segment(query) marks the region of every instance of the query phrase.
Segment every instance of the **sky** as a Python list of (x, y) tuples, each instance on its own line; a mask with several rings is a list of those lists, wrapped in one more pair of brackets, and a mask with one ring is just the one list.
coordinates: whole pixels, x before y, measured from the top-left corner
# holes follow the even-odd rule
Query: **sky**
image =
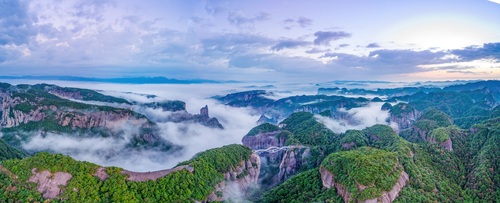
[(411, 1), (381, 0), (377, 1), (361, 0), (273, 0), (236, 1), (216, 0), (118, 0), (0, 0), (0, 76), (49, 75), (95, 77), (118, 77), (161, 76), (169, 78), (256, 81), (317, 82), (337, 80), (367, 80), (412, 81), (473, 79), (500, 79), (500, 0), (431, 0)]

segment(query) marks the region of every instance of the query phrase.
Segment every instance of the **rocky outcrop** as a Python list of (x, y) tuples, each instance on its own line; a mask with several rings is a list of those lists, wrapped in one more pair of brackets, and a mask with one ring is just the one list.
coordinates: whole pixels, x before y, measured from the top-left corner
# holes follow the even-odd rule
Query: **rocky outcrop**
[[(379, 202), (384, 203), (388, 203), (392, 202), (396, 199), (400, 192), (406, 185), (409, 179), (409, 175), (405, 171), (401, 171), (398, 180), (390, 191), (383, 191), (380, 197), (369, 199), (362, 201), (357, 200), (357, 202), (368, 203), (375, 203)], [(339, 195), (343, 198), (344, 202), (352, 202), (352, 194), (348, 192), (346, 188), (342, 185), (335, 182), (335, 178), (334, 175), (321, 165), (320, 170), (321, 177), (323, 186), (327, 188), (331, 188), (334, 187)], [(365, 189), (363, 186), (358, 185), (358, 190), (361, 191)]]
[(277, 131), (264, 133), (260, 133), (254, 136), (244, 136), (242, 139), (242, 144), (246, 146), (256, 150), (261, 149), (266, 149), (270, 147), (280, 147), (285, 146), (287, 138), (286, 136), (279, 136), (283, 131), (279, 130)]
[(46, 170), (38, 173), (36, 168), (31, 171), (33, 175), (29, 178), (28, 182), (33, 182), (38, 184), (37, 190), (41, 193), (43, 194), (43, 198), (50, 199), (56, 198), (62, 191), (60, 186), (66, 186), (68, 182), (72, 177), (72, 175), (68, 173), (62, 172), (57, 172), (53, 174)]
[(279, 182), (285, 181), (286, 180), (297, 173), (298, 171), (304, 163), (305, 158), (309, 157), (310, 155), (310, 148), (294, 148), (286, 151), (284, 156), (280, 164), (279, 169), (278, 177)]
[(337, 193), (338, 194), (343, 198), (345, 202), (349, 202), (350, 198), (351, 200), (351, 195), (344, 186), (335, 182), (335, 180), (334, 175), (325, 168), (322, 165), (319, 170), (320, 174), (321, 174), (322, 184), (325, 187), (329, 189), (333, 187), (336, 189)]
[(445, 149), (449, 151), (453, 151), (453, 149), (452, 144), (453, 146), (452, 141), (451, 139), (447, 139), (446, 141), (440, 143), (439, 145)]
[(258, 179), (260, 172), (260, 165), (261, 167), (260, 159), (258, 155), (253, 152), (249, 160), (243, 161), (236, 167), (224, 174), (224, 181), (220, 182), (216, 187), (215, 191), (208, 196), (207, 202), (211, 202), (216, 201), (220, 202), (231, 199), (233, 197), (245, 194), (250, 186), (258, 183)]
[(200, 114), (192, 116), (194, 121), (209, 127), (214, 128), (224, 129), (224, 128), (219, 122), (217, 119), (218, 118), (211, 118), (209, 115), (209, 110), (207, 104), (206, 106), (201, 108), (200, 110)]
[[(9, 137), (10, 144), (15, 145), (20, 145), (15, 141), (21, 139), (16, 135), (24, 131), (28, 132), (47, 131), (59, 134), (63, 134), (69, 132), (92, 136), (99, 135), (121, 138), (127, 133), (133, 135), (129, 146), (147, 148), (151, 148), (155, 147), (161, 150), (170, 150), (174, 146), (159, 136), (158, 129), (156, 125), (143, 115), (128, 109), (94, 105), (76, 102), (61, 98), (44, 90), (43, 85), (39, 85), (31, 86), (27, 85), (22, 88), (14, 86), (6, 90), (0, 91), (0, 113), (0, 128), (5, 128), (20, 127), (20, 129), (3, 135)], [(72, 95), (76, 97), (79, 95)]]
[(420, 112), (411, 106), (405, 103), (400, 103), (394, 106), (393, 106), (389, 112), (390, 114), (390, 121), (394, 122), (398, 124), (398, 129), (401, 130), (406, 129), (412, 126), (415, 121), (419, 118), (420, 118), (421, 114)]
[(184, 169), (193, 174), (194, 170), (191, 166), (185, 165), (181, 165), (183, 166), (178, 166), (174, 168), (170, 169), (163, 170), (150, 172), (135, 172), (126, 170), (122, 170), (121, 173), (127, 175), (129, 175), (128, 176), (127, 180), (135, 182), (143, 182), (151, 180), (155, 181), (159, 178), (160, 178), (164, 177), (173, 172), (179, 171)]
[(182, 123), (180, 122), (189, 123), (198, 123), (208, 127), (215, 128), (224, 129), (224, 127), (219, 122), (217, 118), (211, 118), (209, 115), (209, 111), (208, 106), (207, 106), (200, 108), (200, 114), (197, 114), (193, 115), (189, 113), (185, 110), (174, 111), (169, 113), (167, 117), (165, 117), (159, 118), (155, 116), (151, 116), (151, 119), (156, 122), (169, 122)]
[(242, 141), (243, 145), (252, 148), (259, 156), (262, 163), (259, 181), (262, 187), (269, 188), (273, 187), (283, 182), (298, 172), (303, 164), (307, 163), (307, 159), (310, 155), (310, 148), (301, 146), (286, 146), (287, 134), (280, 129), (269, 132), (260, 132), (255, 135), (250, 135), (250, 133), (243, 137)]

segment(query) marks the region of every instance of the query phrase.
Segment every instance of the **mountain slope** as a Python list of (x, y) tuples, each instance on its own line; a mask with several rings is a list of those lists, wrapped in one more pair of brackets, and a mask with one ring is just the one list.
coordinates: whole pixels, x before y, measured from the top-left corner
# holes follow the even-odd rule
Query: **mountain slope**
[[(203, 152), (199, 154), (194, 158), (167, 172), (134, 173), (115, 167), (103, 168), (92, 163), (76, 161), (70, 157), (56, 154), (40, 153), (28, 158), (20, 160), (10, 160), (2, 162), (0, 166), (5, 170), (0, 171), (0, 201), (16, 200), (21, 201), (43, 201), (50, 198), (55, 201), (82, 202), (182, 202), (205, 201), (221, 201), (229, 198), (229, 194), (235, 190), (245, 191), (252, 184), (256, 183), (260, 165), (258, 157), (252, 153), (250, 149), (240, 145), (229, 145), (223, 147)], [(156, 176), (148, 181), (138, 180), (133, 177)]]

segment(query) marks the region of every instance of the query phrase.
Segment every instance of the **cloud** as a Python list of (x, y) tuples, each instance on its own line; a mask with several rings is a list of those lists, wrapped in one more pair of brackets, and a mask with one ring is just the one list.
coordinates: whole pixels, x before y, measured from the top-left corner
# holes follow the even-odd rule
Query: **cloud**
[(207, 38), (201, 40), (201, 44), (203, 48), (201, 55), (206, 58), (203, 60), (212, 61), (219, 58), (222, 59), (228, 59), (240, 56), (245, 54), (252, 53), (256, 53), (264, 47), (269, 47), (276, 43), (275, 40), (257, 35), (247, 34), (236, 34), (230, 33), (223, 35), (218, 35), (213, 37)]
[(367, 45), (366, 48), (378, 48), (381, 46), (379, 44), (375, 43), (371, 43)]
[(246, 26), (253, 27), (253, 24), (256, 22), (269, 20), (271, 15), (270, 14), (265, 12), (261, 12), (254, 16), (250, 17), (245, 16), (243, 13), (239, 12), (230, 12), (227, 19), (229, 23), (237, 27), (244, 27)]
[[(343, 133), (347, 130), (352, 129), (361, 130), (367, 127), (372, 126), (376, 124), (383, 124), (390, 125), (393, 129), (397, 129), (397, 124), (393, 123), (387, 123), (386, 121), (389, 117), (388, 111), (381, 111), (382, 102), (376, 102), (378, 103), (370, 102), (366, 107), (355, 108), (348, 110), (343, 111), (351, 115), (352, 121), (338, 120), (334, 120), (328, 117), (324, 117), (319, 115), (315, 115), (315, 117), (318, 121), (322, 123), (331, 130), (336, 133)], [(353, 123), (355, 124), (348, 124)]]
[(311, 44), (310, 42), (298, 40), (282, 40), (278, 42), (278, 43), (271, 47), (271, 50), (275, 51), (279, 51), (288, 48), (293, 48), (306, 46)]
[(494, 3), (500, 4), (500, 0), (487, 0)]
[(323, 49), (313, 48), (311, 49), (306, 51), (306, 53), (313, 54), (319, 53), (323, 53), (331, 51), (330, 49)]
[(205, 11), (210, 15), (215, 16), (222, 13), (226, 11), (228, 9), (223, 4), (228, 2), (224, 0), (207, 0), (204, 7)]
[(334, 32), (324, 31), (319, 31), (313, 34), (316, 36), (316, 40), (315, 38), (314, 43), (316, 45), (329, 45), (330, 43), (330, 42), (338, 40), (344, 38), (348, 38), (352, 36), (351, 34), (343, 31)]
[(340, 68), (352, 71), (351, 74), (361, 71), (366, 72), (366, 76), (370, 75), (375, 75), (396, 74), (418, 72), (423, 70), (417, 66), (424, 64), (429, 64), (445, 62), (446, 60), (441, 58), (447, 54), (444, 52), (433, 52), (426, 50), (422, 51), (404, 50), (388, 50), (384, 49), (370, 52), (367, 56), (363, 56), (341, 53), (327, 53), (322, 56), (325, 57), (335, 58), (330, 61), (328, 66), (335, 68)]
[(464, 61), (468, 61), (480, 59), (493, 59), (500, 60), (500, 42), (496, 43), (488, 43), (484, 44), (481, 46), (470, 46), (463, 49), (459, 49), (451, 50), (451, 54), (453, 54), (457, 56), (462, 60)]
[(314, 20), (301, 16), (297, 18), (288, 18), (282, 21), (285, 26), (284, 29), (290, 30), (291, 29), (298, 26), (302, 28), (306, 28), (312, 25), (313, 21)]
[[(186, 102), (188, 112), (196, 115), (201, 107), (208, 105), (210, 117), (216, 117), (225, 129), (214, 129), (195, 123), (188, 123), (158, 122), (161, 137), (176, 145), (181, 146), (183, 150), (170, 153), (152, 150), (128, 151), (124, 149), (134, 131), (133, 125), (120, 125), (119, 129), (126, 132), (120, 139), (91, 137), (84, 139), (71, 135), (49, 134), (45, 136), (36, 135), (29, 141), (24, 143), (23, 147), (32, 150), (48, 150), (69, 155), (79, 160), (84, 160), (107, 166), (116, 166), (135, 171), (151, 171), (171, 168), (179, 162), (190, 159), (197, 153), (209, 149), (236, 143), (241, 144), (242, 137), (252, 128), (256, 125), (259, 115), (251, 115), (251, 109), (229, 107), (207, 98), (214, 95), (220, 95), (229, 89), (235, 89), (234, 85), (213, 84), (195, 85), (142, 85), (108, 84), (94, 83), (93, 88), (105, 90), (103, 93), (144, 102), (179, 99)], [(172, 113), (162, 111), (158, 109), (142, 108), (137, 107), (133, 109), (145, 114), (152, 120), (160, 121)], [(61, 86), (88, 88), (89, 83), (59, 82)], [(148, 98), (142, 94), (156, 94), (157, 98)], [(122, 93), (123, 89), (139, 94)]]
[(11, 44), (16, 45), (20, 45), (28, 43), (31, 36), (35, 34), (34, 30), (32, 28), (33, 23), (31, 18), (28, 13), (28, 2), (19, 0), (5, 0), (0, 2), (0, 45), (6, 45)]

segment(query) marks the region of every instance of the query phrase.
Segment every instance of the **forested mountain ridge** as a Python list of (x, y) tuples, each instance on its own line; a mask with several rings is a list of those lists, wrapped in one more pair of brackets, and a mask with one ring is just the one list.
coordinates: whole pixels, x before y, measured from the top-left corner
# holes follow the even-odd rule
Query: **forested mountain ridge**
[[(3, 134), (2, 139), (11, 145), (19, 148), (22, 142), (28, 140), (36, 134), (46, 135), (52, 133), (68, 136), (87, 137), (112, 137), (121, 138), (129, 132), (125, 130), (124, 126), (131, 126), (138, 130), (131, 134), (131, 138), (129, 143), (129, 147), (148, 148), (154, 147), (166, 151), (176, 148), (173, 145), (159, 136), (157, 126), (145, 116), (128, 109), (82, 103), (62, 98), (51, 93), (55, 88), (54, 86), (40, 85), (19, 85), (15, 86), (5, 83), (0, 83), (0, 127)], [(74, 98), (76, 94), (85, 95), (81, 99), (97, 98), (97, 100), (122, 102), (126, 102), (126, 100), (103, 95), (90, 90), (81, 90), (84, 92), (72, 91)]]
[[(284, 105), (296, 110), (283, 112), (289, 115), (278, 123), (263, 123), (250, 130), (242, 139), (243, 145), (232, 145), (206, 151), (170, 169), (149, 173), (137, 173), (113, 167), (106, 168), (87, 162), (78, 162), (62, 155), (42, 153), (29, 157), (5, 144), (6, 150), (0, 151), (1, 180), (0, 187), (0, 200), (43, 201), (59, 202), (70, 201), (87, 201), (106, 202), (115, 201), (146, 202), (200, 202), (219, 201), (238, 202), (242, 201), (265, 202), (497, 202), (500, 198), (500, 148), (500, 108), (495, 95), (499, 90), (490, 80), (483, 83), (459, 86), (458, 90), (445, 88), (439, 91), (423, 92), (377, 100), (353, 98), (357, 105), (373, 102), (386, 102), (380, 109), (388, 114), (388, 122), (397, 122), (397, 126), (377, 124), (362, 129), (334, 132), (319, 118), (324, 117), (335, 119), (329, 108), (339, 108), (327, 102), (345, 97), (333, 96), (299, 96), (273, 101), (269, 105)], [(61, 180), (53, 189), (41, 187), (44, 180)], [(323, 103), (323, 98), (328, 104), (323, 108), (302, 108), (313, 104)], [(251, 101), (254, 96), (249, 96), (245, 93), (230, 97)], [(263, 92), (257, 91), (249, 93), (263, 96)]]
[(256, 183), (260, 165), (258, 157), (248, 148), (240, 145), (229, 145), (216, 149), (210, 150), (200, 153), (192, 159), (179, 164), (176, 168), (166, 171), (139, 173), (131, 172), (115, 167), (103, 167), (87, 162), (81, 162), (64, 155), (41, 153), (21, 160), (17, 159), (2, 161), (0, 167), (0, 201), (5, 202), (136, 202), (195, 202), (218, 201), (231, 199), (231, 193), (240, 193), (240, 190), (247, 190), (251, 185)]

